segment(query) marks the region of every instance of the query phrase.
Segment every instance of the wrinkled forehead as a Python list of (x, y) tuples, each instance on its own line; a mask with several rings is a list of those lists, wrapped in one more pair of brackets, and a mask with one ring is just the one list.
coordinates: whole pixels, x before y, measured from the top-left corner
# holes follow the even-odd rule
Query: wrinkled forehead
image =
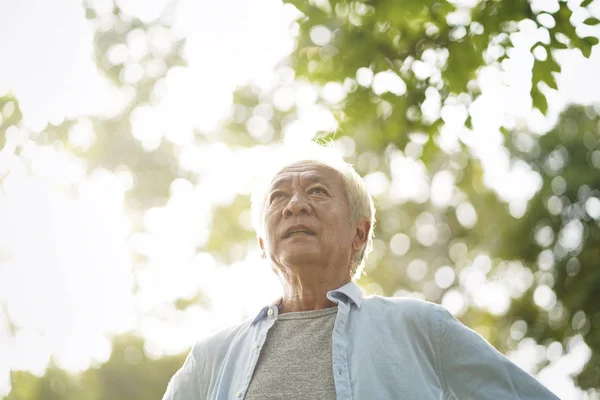
[(275, 174), (270, 184), (271, 189), (273, 189), (287, 183), (291, 182), (293, 179), (298, 178), (312, 182), (333, 185), (343, 185), (343, 179), (341, 173), (337, 170), (331, 167), (316, 161), (299, 161), (284, 167)]

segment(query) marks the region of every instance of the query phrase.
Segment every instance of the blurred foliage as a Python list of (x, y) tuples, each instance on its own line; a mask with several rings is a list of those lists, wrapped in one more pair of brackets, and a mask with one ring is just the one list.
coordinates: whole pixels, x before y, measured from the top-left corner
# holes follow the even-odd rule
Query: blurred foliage
[[(522, 21), (529, 21), (548, 36), (548, 40), (536, 43), (531, 47), (541, 47), (546, 54), (546, 60), (533, 59), (531, 94), (534, 106), (543, 113), (547, 113), (547, 100), (540, 90), (540, 82), (556, 90), (555, 72), (561, 71), (555, 59), (555, 50), (570, 48), (580, 49), (586, 57), (590, 57), (592, 45), (599, 43), (596, 37), (579, 37), (571, 20), (573, 4), (560, 1), (553, 12), (532, 9), (532, 3), (524, 0), (502, 1), (482, 1), (470, 8), (462, 3), (428, 1), (424, 2), (370, 1), (317, 1), (289, 0), (304, 14), (300, 21), (300, 33), (297, 49), (291, 57), (291, 63), (297, 75), (318, 83), (345, 82), (355, 79), (360, 68), (369, 68), (373, 75), (387, 71), (401, 78), (406, 86), (405, 94), (400, 97), (388, 92), (378, 96), (367, 86), (352, 84), (343, 108), (339, 111), (340, 131), (355, 138), (360, 149), (381, 148), (392, 142), (402, 149), (408, 142), (408, 133), (417, 131), (435, 134), (443, 121), (422, 118), (424, 101), (434, 93), (438, 94), (442, 104), (453, 95), (463, 94), (461, 101), (468, 104), (480, 94), (476, 78), (477, 71), (484, 65), (500, 65), (513, 54), (513, 41)], [(320, 46), (317, 28), (327, 27), (332, 42)], [(419, 72), (424, 66), (432, 67), (429, 71)], [(428, 145), (423, 158), (428, 159)], [(590, 19), (587, 23), (593, 25), (597, 22)]]
[(17, 100), (11, 95), (6, 95), (8, 96), (0, 97), (0, 148), (3, 148), (6, 142), (7, 136), (13, 134), (9, 128), (17, 123), (21, 120), (22, 116), (20, 109), (19, 109)]
[(131, 336), (121, 336), (114, 339), (112, 353), (107, 362), (99, 366), (91, 368), (78, 375), (70, 375), (52, 364), (48, 368), (42, 377), (38, 377), (28, 372), (19, 371), (10, 373), (13, 389), (6, 399), (11, 400), (26, 400), (33, 399), (56, 400), (62, 399), (69, 400), (137, 400), (160, 399), (172, 375), (183, 363), (185, 355), (160, 358), (156, 360), (149, 358), (145, 355), (143, 341), (139, 338)]
[[(347, 145), (349, 139), (355, 149), (347, 158), (362, 176), (381, 179), (386, 190), (376, 195), (378, 219), (374, 249), (360, 282), (368, 291), (388, 295), (409, 295), (443, 303), (451, 297), (462, 304), (456, 314), (502, 351), (514, 350), (525, 336), (544, 346), (559, 342), (566, 353), (572, 338), (581, 335), (593, 354), (576, 382), (584, 389), (597, 387), (600, 380), (600, 226), (594, 199), (600, 199), (600, 120), (597, 107), (571, 107), (562, 114), (555, 128), (543, 136), (518, 128), (505, 132), (505, 149), (511, 165), (524, 164), (540, 176), (541, 185), (520, 216), (484, 184), (484, 168), (465, 143), (459, 140), (457, 151), (442, 150), (439, 140), (444, 123), (438, 110), (446, 105), (461, 104), (467, 107), (480, 95), (476, 74), (484, 65), (502, 68), (511, 57), (514, 37), (523, 21), (529, 21), (548, 34), (548, 40), (533, 45), (544, 49), (548, 57), (533, 58), (531, 89), (533, 105), (545, 114), (548, 108), (545, 93), (556, 88), (556, 50), (575, 48), (588, 58), (598, 38), (579, 36), (571, 21), (572, 7), (587, 7), (589, 3), (558, 2), (555, 11), (535, 11), (529, 1), (480, 1), (470, 9), (447, 2), (290, 0), (302, 14), (296, 24), (299, 34), (295, 51), (276, 73), (293, 77), (291, 81), (322, 85), (339, 82), (346, 94), (338, 103), (319, 98), (317, 104), (331, 111), (339, 123), (339, 131), (322, 137)], [(69, 143), (69, 129), (78, 121), (66, 120), (29, 137), (36, 145), (60, 146), (85, 161), (89, 173), (96, 168), (131, 172), (135, 183), (127, 195), (127, 208), (132, 218), (133, 231), (143, 231), (142, 216), (147, 209), (166, 204), (172, 180), (183, 177), (194, 183), (200, 177), (178, 165), (181, 146), (162, 138), (158, 147), (147, 149), (131, 133), (130, 116), (140, 107), (156, 103), (168, 69), (185, 64), (182, 41), (172, 37), (167, 19), (146, 23), (123, 15), (116, 5), (109, 21), (103, 20), (88, 3), (86, 16), (96, 24), (96, 61), (99, 68), (130, 99), (117, 115), (110, 118), (89, 117), (96, 137), (91, 146), (83, 150)], [(139, 338), (116, 338), (109, 362), (74, 377), (51, 365), (42, 378), (23, 372), (13, 372), (10, 399), (159, 399), (171, 374), (181, 365), (184, 356), (154, 360), (147, 358)], [(289, 78), (279, 86), (263, 91), (254, 86), (241, 87), (235, 94), (231, 118), (220, 128), (218, 139), (234, 148), (277, 142), (300, 113), (296, 105), (282, 106), (276, 97), (284, 90), (295, 90)], [(248, 243), (254, 243), (254, 234), (239, 219), (249, 205), (249, 197), (240, 195), (230, 203), (214, 209), (211, 236), (197, 251), (208, 251), (225, 264), (243, 260)], [(447, 205), (434, 205), (429, 194), (415, 199), (391, 194), (399, 155), (424, 170), (428, 186), (444, 173), (455, 182)], [(161, 36), (163, 45), (152, 49), (136, 61), (147, 71), (134, 83), (125, 79), (126, 60), (115, 62), (109, 54), (120, 46), (126, 47), (132, 35)], [(0, 147), (20, 123), (21, 115), (16, 98), (1, 97)], [(508, 305), (499, 311), (479, 304), (472, 290), (497, 284), (507, 288)], [(248, 121), (253, 115), (268, 115), (269, 134), (260, 136), (249, 134)], [(382, 72), (395, 82), (395, 92), (377, 90), (372, 83)], [(176, 309), (204, 303), (201, 292), (194, 298), (177, 300)], [(433, 116), (423, 110), (428, 99), (439, 106)], [(201, 145), (210, 140), (201, 132), (196, 132), (195, 143)], [(474, 214), (475, 223), (465, 222), (464, 213)], [(144, 257), (138, 254), (133, 262), (140, 264)], [(594, 26), (599, 22), (589, 18), (585, 23)], [(13, 149), (17, 157), (25, 146)], [(469, 115), (463, 123), (470, 128)]]
[(526, 214), (519, 220), (509, 219), (499, 234), (495, 254), (504, 259), (518, 259), (534, 273), (536, 284), (551, 286), (557, 297), (557, 302), (547, 309), (531, 306), (534, 287), (513, 304), (506, 317), (510, 319), (523, 319), (530, 328), (528, 334), (539, 342), (563, 341), (567, 337), (578, 334), (582, 335), (593, 351), (591, 360), (579, 378), (579, 384), (583, 387), (597, 387), (600, 382), (600, 264), (600, 200), (600, 119), (593, 108), (573, 108), (566, 109), (554, 130), (535, 141), (525, 133), (514, 133), (508, 143), (513, 157), (525, 161), (542, 176), (542, 187), (529, 204)]

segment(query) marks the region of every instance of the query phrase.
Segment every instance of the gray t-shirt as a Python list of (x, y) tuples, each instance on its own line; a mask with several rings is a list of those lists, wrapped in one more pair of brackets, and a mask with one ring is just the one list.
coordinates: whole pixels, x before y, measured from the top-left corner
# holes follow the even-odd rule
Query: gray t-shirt
[(269, 331), (248, 389), (245, 399), (335, 399), (336, 395), (332, 367), (332, 333), (337, 313), (337, 306), (325, 309), (281, 314), (273, 326)]

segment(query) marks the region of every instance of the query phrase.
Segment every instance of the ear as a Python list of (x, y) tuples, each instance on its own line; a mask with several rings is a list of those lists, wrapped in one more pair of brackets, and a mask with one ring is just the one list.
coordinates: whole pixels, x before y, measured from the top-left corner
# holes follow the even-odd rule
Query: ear
[(366, 246), (368, 241), (371, 224), (369, 220), (365, 218), (357, 221), (355, 228), (355, 233), (352, 244), (353, 250), (356, 252), (362, 250)]
[(266, 259), (266, 253), (263, 238), (261, 237), (258, 238), (258, 243), (261, 250), (261, 257), (262, 259)]

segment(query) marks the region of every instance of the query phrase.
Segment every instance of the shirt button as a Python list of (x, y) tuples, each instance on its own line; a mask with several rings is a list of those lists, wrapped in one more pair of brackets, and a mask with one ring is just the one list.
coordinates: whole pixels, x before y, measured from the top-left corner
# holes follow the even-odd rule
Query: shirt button
[(257, 350), (260, 346), (258, 343), (256, 343), (253, 345), (253, 349)]
[(274, 312), (273, 313), (273, 309), (269, 308), (267, 313), (269, 317), (272, 317)]
[(236, 392), (235, 395), (236, 398), (241, 398), (241, 394), (242, 396), (241, 392)]

